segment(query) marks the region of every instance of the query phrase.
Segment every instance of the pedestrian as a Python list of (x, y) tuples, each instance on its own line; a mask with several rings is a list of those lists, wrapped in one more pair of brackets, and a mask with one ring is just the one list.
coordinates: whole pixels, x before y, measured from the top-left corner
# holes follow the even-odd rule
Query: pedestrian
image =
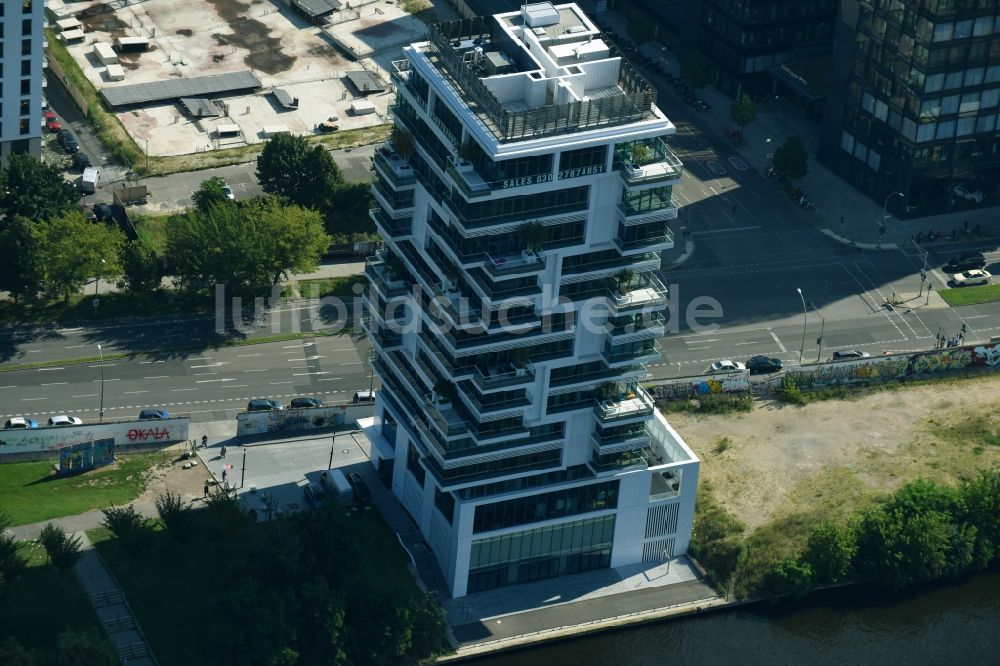
[(207, 446), (208, 439), (207, 435), (203, 435), (201, 439), (201, 442), (202, 448), (206, 448)]
[(209, 485), (207, 479), (204, 484), (203, 492), (203, 496), (204, 498), (208, 498), (209, 494)]
[(227, 470), (225, 466), (224, 465), (222, 472), (222, 479), (224, 483), (225, 483), (227, 476)]
[(225, 459), (227, 450), (225, 446), (222, 446), (221, 449), (221, 458)]

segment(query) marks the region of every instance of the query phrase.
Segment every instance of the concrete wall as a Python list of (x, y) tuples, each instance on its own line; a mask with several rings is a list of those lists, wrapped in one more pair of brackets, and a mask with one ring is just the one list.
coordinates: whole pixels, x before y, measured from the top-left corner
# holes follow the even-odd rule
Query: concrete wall
[(290, 433), (322, 428), (327, 428), (347, 424), (356, 425), (358, 419), (372, 416), (373, 408), (371, 404), (357, 405), (352, 404), (340, 406), (240, 413), (237, 417), (237, 437), (251, 435), (274, 433)]
[(188, 439), (189, 419), (185, 417), (164, 420), (108, 422), (67, 427), (44, 427), (35, 429), (5, 430), (0, 431), (0, 462), (11, 462), (15, 460), (39, 459), (58, 455), (58, 450), (66, 446), (101, 439), (113, 439), (117, 448), (141, 446), (156, 447)]

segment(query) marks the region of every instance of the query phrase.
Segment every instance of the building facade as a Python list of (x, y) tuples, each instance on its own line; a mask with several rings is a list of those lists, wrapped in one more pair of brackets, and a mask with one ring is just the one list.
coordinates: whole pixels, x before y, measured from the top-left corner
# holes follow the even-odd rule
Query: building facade
[(44, 45), (43, 30), (45, 22), (43, 0), (3, 0), (0, 6), (0, 71), (0, 165), (5, 165), (9, 154), (30, 154), (36, 157), (41, 155), (41, 134), (42, 130), (41, 101), (43, 90)]
[(664, 335), (667, 289), (656, 276), (660, 251), (674, 244), (668, 224), (678, 213), (671, 191), (683, 169), (664, 141), (675, 128), (656, 107), (653, 88), (599, 39), (599, 32), (578, 6), (543, 3), (496, 15), (432, 26), (429, 40), (404, 48), (405, 59), (394, 62), (394, 138), (374, 156), (373, 218), (385, 240), (384, 249), (365, 266), (371, 284), (364, 297), (364, 325), (373, 342), (374, 367), (382, 382), (373, 419), (363, 425), (372, 445), (372, 463), (418, 525), (454, 596), (596, 568), (662, 560), (687, 551), (700, 463), (639, 384), (648, 363), (660, 357), (656, 339)]
[(996, 205), (1000, 196), (1000, 139), (997, 118), (1000, 95), (1000, 5), (994, 0), (844, 0), (836, 32), (834, 81), (827, 100), (819, 158), (836, 173), (881, 204), (897, 191), (905, 195), (905, 203), (893, 197), (894, 214), (922, 216)]

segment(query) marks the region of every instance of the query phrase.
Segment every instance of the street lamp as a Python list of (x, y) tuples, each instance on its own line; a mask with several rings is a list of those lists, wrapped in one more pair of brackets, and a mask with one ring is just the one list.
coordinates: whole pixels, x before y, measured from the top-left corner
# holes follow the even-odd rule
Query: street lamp
[(804, 351), (807, 323), (807, 308), (803, 293), (800, 287), (796, 289), (796, 290), (802, 302), (803, 312), (803, 329), (799, 355), (799, 365), (801, 365)]
[(101, 345), (99, 343), (97, 346), (100, 358), (100, 397), (99, 418), (99, 422), (103, 422), (103, 413), (104, 391), (104, 365), (102, 349)]
[(104, 259), (100, 259), (100, 264), (98, 268), (98, 273), (95, 282), (95, 295), (93, 301), (93, 306), (96, 314), (97, 309), (99, 305), (99, 298), (98, 294), (99, 288), (99, 284), (103, 270), (104, 263), (106, 263)]
[(765, 141), (766, 147), (765, 156), (764, 172), (766, 176), (768, 173), (768, 165), (770, 160), (771, 150), (771, 145), (772, 139), (768, 137)]
[(822, 354), (823, 340), (825, 328), (825, 318), (810, 299), (809, 304), (813, 309), (816, 314), (821, 318), (821, 330), (817, 342), (819, 348), (816, 361), (817, 363), (820, 361)]
[(889, 194), (886, 198), (883, 208), (883, 213), (879, 227), (879, 234), (880, 242), (885, 233), (885, 227), (887, 215), (887, 209), (888, 201), (894, 196), (899, 196), (905, 198), (906, 194), (896, 191)]

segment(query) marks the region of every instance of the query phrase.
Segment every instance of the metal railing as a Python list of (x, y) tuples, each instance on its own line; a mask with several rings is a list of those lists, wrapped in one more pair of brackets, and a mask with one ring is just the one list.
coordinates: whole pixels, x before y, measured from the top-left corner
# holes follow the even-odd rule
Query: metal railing
[(594, 411), (601, 420), (611, 420), (629, 418), (652, 414), (654, 410), (654, 400), (640, 387), (636, 387), (635, 392), (635, 397), (622, 400), (605, 400), (597, 401), (594, 406)]

